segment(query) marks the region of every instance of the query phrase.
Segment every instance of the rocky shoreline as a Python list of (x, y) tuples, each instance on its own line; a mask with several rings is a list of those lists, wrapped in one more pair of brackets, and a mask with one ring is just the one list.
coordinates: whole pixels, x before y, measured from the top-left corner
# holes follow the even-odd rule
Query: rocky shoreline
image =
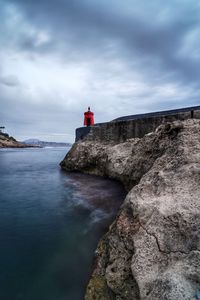
[(12, 137), (11, 137), (7, 134), (0, 133), (0, 148), (24, 148), (37, 147), (33, 145), (25, 144), (23, 143), (18, 141)]
[(174, 300), (182, 299), (189, 300), (196, 299), (195, 295), (200, 288), (200, 149), (200, 121), (195, 118), (183, 121), (177, 121), (161, 125), (153, 132), (146, 135), (142, 138), (133, 138), (117, 144), (112, 142), (106, 143), (85, 138), (74, 145), (61, 163), (62, 170), (71, 171), (80, 171), (86, 173), (104, 176), (120, 180), (126, 188), (128, 193), (115, 220), (111, 225), (108, 231), (100, 241), (96, 251), (95, 266), (87, 288), (85, 299), (108, 300), (112, 299), (121, 300), (129, 299), (144, 300)]

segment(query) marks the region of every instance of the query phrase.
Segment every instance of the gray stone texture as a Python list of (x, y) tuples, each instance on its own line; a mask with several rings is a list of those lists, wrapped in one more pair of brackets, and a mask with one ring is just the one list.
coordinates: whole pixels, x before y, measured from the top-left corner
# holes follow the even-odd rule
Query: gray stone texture
[(123, 182), (127, 189), (128, 193), (116, 218), (105, 235), (100, 241), (97, 248), (94, 269), (86, 291), (85, 300), (102, 299), (131, 300), (194, 300), (196, 291), (200, 288), (200, 119), (189, 119), (183, 121), (179, 120), (160, 125), (155, 131), (147, 134), (140, 138), (134, 138), (128, 139), (124, 142), (114, 139), (110, 136), (110, 141), (93, 137), (91, 132), (87, 138), (74, 144), (71, 150), (61, 164), (62, 168), (69, 171), (77, 170), (82, 172), (115, 178)]

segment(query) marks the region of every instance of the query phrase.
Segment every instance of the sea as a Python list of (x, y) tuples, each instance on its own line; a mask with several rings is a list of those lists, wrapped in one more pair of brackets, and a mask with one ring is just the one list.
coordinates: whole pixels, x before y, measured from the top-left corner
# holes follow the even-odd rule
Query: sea
[(125, 196), (125, 191), (120, 183), (104, 178), (78, 173), (68, 173), (61, 170), (59, 164), (70, 148), (59, 148), (54, 148), (0, 149), (0, 300), (83, 300), (86, 287), (94, 265), (95, 250), (99, 240), (107, 230), (114, 219)]

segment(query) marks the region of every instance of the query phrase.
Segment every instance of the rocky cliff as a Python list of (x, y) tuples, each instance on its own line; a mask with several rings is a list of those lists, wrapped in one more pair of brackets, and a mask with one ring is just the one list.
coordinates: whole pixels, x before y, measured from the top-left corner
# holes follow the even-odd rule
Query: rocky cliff
[(0, 132), (0, 148), (19, 148), (34, 147), (34, 146), (28, 145), (22, 144), (24, 143), (19, 142), (15, 139), (14, 138), (9, 136), (8, 134), (3, 134), (5, 133)]
[(85, 300), (108, 300), (112, 299), (121, 300), (129, 299), (142, 300), (176, 300), (180, 299), (189, 300), (196, 299), (195, 294), (200, 288), (200, 121), (195, 119), (177, 121), (160, 126), (153, 132), (146, 135), (142, 138), (129, 139), (122, 143), (103, 143), (85, 139), (74, 144), (70, 151), (61, 163), (61, 167), (66, 170), (76, 170), (91, 174), (96, 174), (117, 179), (123, 182), (128, 192), (123, 204), (115, 220), (97, 246), (94, 269), (86, 291)]

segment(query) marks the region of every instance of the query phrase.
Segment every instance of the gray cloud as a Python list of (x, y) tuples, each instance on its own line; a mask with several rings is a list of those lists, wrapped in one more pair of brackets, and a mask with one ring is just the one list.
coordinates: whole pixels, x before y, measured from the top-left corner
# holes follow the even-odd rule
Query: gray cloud
[[(45, 44), (35, 42), (36, 36), (25, 37), (20, 41), (22, 49), (29, 51), (50, 51), (56, 48), (55, 44), (72, 57), (74, 54), (74, 59), (86, 59), (89, 57), (98, 55), (104, 58), (109, 55), (109, 46), (114, 45), (113, 50), (117, 56), (129, 63), (130, 66), (135, 66), (136, 62), (146, 71), (152, 72), (156, 70), (171, 73), (171, 76), (176, 75), (181, 80), (192, 81), (199, 78), (199, 57), (194, 57), (191, 52), (187, 51), (181, 54), (180, 52), (187, 42), (187, 36), (193, 33), (200, 26), (200, 15), (197, 1), (184, 2), (176, 1), (169, 1), (170, 4), (164, 4), (163, 1), (152, 1), (158, 5), (154, 15), (154, 10), (148, 19), (144, 13), (139, 17), (133, 10), (130, 16), (127, 11), (120, 13), (120, 9), (123, 4), (119, 5), (119, 1), (116, 1), (119, 7), (116, 10), (112, 1), (105, 6), (99, 5), (97, 1), (90, 2), (86, 1), (45, 1), (20, 1), (12, 2), (17, 4), (22, 10), (28, 20), (32, 22), (38, 27), (43, 28), (49, 31), (52, 40)], [(160, 16), (168, 8), (168, 14), (164, 22)], [(144, 0), (140, 10), (145, 9), (146, 4)], [(194, 40), (199, 38), (200, 32), (197, 32)], [(136, 1), (131, 1), (130, 5), (137, 5)], [(155, 9), (153, 5), (148, 9)], [(145, 61), (148, 66), (145, 67)]]
[(12, 75), (8, 75), (10, 76), (0, 76), (0, 84), (1, 84), (12, 87), (18, 86), (20, 84), (19, 80), (16, 76)]
[[(74, 128), (82, 123), (82, 113), (89, 101), (95, 110), (98, 121), (103, 121), (127, 114), (199, 104), (200, 52), (200, 3), (196, 0), (187, 1), (175, 0), (170, 0), (165, 3), (161, 0), (143, 1), (128, 0), (124, 3), (118, 0), (105, 1), (79, 0), (72, 1), (62, 0), (28, 0), (6, 0), (1, 3), (2, 9), (1, 13), (2, 27), (0, 54), (3, 74), (8, 67), (14, 77), (0, 77), (0, 82), (8, 87), (17, 86), (24, 117), (17, 118), (15, 125), (28, 121), (32, 119), (37, 120), (37, 131), (44, 129), (47, 123), (46, 133), (52, 132), (57, 125), (58, 132), (63, 133), (63, 127), (66, 121), (71, 137)], [(5, 119), (13, 125), (14, 120), (10, 116), (15, 104), (14, 95), (7, 90), (3, 90)], [(33, 127), (33, 122), (29, 122), (29, 128)]]

